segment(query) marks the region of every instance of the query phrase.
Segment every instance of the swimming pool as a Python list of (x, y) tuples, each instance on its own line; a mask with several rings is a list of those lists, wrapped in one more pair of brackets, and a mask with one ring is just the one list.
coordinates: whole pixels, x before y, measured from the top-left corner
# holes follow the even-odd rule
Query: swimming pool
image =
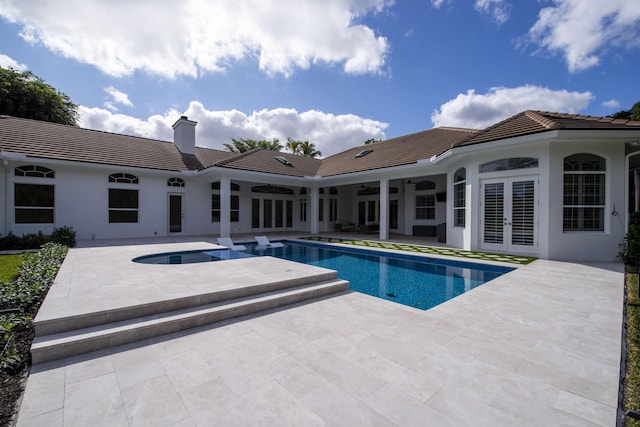
[(340, 279), (349, 280), (351, 290), (424, 310), (428, 309), (457, 296), (514, 269), (506, 267), (393, 253), (351, 248), (342, 248), (318, 244), (285, 241), (285, 247), (257, 250), (253, 244), (246, 244), (247, 252), (237, 252), (226, 249), (180, 252), (151, 255), (134, 259), (134, 261), (156, 264), (173, 264), (211, 261), (258, 256), (270, 256), (336, 270)]

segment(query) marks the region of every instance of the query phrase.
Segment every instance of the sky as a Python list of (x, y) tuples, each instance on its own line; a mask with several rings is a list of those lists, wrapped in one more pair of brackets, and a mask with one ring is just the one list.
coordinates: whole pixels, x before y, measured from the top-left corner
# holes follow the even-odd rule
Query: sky
[(372, 139), (383, 140), (441, 126), (482, 129), (527, 109), (604, 116), (629, 108), (640, 99), (640, 0), (229, 0), (137, 1), (113, 0), (0, 0), (0, 66), (30, 71), (77, 103), (80, 127), (171, 141), (174, 135), (171, 126), (182, 114), (197, 122), (196, 132), (197, 146), (220, 149), (233, 138), (310, 141), (326, 157)]

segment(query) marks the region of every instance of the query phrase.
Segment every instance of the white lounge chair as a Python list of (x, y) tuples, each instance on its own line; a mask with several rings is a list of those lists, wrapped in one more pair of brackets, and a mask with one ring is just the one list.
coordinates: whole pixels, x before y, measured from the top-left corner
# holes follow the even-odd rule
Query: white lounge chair
[(231, 238), (227, 237), (219, 237), (218, 239), (217, 237), (218, 244), (219, 244), (228, 248), (235, 251), (243, 251), (247, 249), (246, 246), (242, 245), (235, 245)]
[(255, 239), (258, 244), (256, 247), (257, 250), (260, 250), (268, 248), (275, 248), (282, 247), (285, 245), (279, 242), (270, 242), (268, 238), (265, 236), (255, 236)]

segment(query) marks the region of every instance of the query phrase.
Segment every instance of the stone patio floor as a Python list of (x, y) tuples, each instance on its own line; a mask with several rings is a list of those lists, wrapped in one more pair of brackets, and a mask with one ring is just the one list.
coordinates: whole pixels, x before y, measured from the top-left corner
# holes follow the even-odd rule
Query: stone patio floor
[[(623, 295), (622, 264), (583, 264), (537, 260), (426, 312), (353, 292), (165, 336), (68, 359), (33, 366), (18, 418), (18, 426), (263, 425), (426, 426), (615, 426), (618, 395)], [(126, 277), (129, 255), (148, 250), (144, 245), (111, 244), (100, 247), (75, 248), (62, 267), (60, 281), (69, 285), (66, 295), (79, 297), (76, 291), (84, 287), (101, 296), (114, 284), (107, 271), (118, 277), (116, 296), (139, 299), (138, 289), (148, 288), (153, 279), (143, 274)], [(205, 270), (190, 276), (185, 268), (173, 281), (165, 269), (163, 274), (175, 293)], [(60, 299), (49, 305), (63, 310), (82, 301)], [(263, 274), (277, 274), (282, 260), (274, 260), (277, 270), (261, 263)], [(177, 241), (169, 250), (179, 250), (183, 245)], [(221, 268), (222, 261), (202, 268)], [(194, 243), (183, 242), (185, 248), (194, 248)], [(51, 294), (63, 299), (65, 292)]]

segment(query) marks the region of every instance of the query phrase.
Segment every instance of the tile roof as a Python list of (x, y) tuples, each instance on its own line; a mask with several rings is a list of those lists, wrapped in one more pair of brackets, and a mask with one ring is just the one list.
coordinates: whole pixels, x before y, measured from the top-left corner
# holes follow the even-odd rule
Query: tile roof
[[(474, 134), (475, 130), (467, 129), (442, 127), (428, 130), (387, 140), (353, 148), (324, 159), (318, 171), (319, 176), (331, 176), (354, 172), (411, 164), (423, 159), (428, 159), (435, 155), (439, 155), (448, 149), (456, 142), (465, 139)], [(356, 159), (356, 155), (366, 149), (372, 149), (372, 152)]]
[[(262, 149), (255, 149), (244, 153), (239, 154), (215, 164), (218, 166), (235, 169), (300, 177), (316, 175), (322, 160), (295, 155), (288, 153), (279, 152)], [(289, 161), (289, 165), (286, 165), (275, 158), (282, 157)]]
[(581, 115), (527, 110), (480, 131), (462, 141), (454, 142), (453, 147), (469, 145), (539, 133), (552, 130), (596, 130), (621, 129), (640, 130), (640, 121), (634, 121), (604, 117), (598, 117)]
[[(481, 131), (457, 128), (441, 127), (352, 148), (321, 160), (298, 156), (292, 154), (259, 149), (239, 154), (196, 146), (195, 155), (183, 154), (170, 142), (117, 134), (58, 124), (0, 115), (0, 151), (13, 152), (33, 157), (173, 171), (200, 170), (212, 167), (219, 167), (296, 177), (313, 176), (331, 176), (412, 164), (442, 154), (452, 148), (562, 129), (604, 130), (619, 129), (640, 130), (640, 121), (636, 121), (537, 111), (525, 111)], [(276, 156), (284, 157), (290, 165), (277, 161)], [(356, 157), (362, 150), (373, 150), (365, 155)]]
[(168, 142), (86, 129), (53, 123), (18, 118), (1, 115), (0, 120), (0, 150), (19, 153), (32, 157), (74, 161), (175, 171), (203, 169), (235, 154), (217, 150), (196, 148), (196, 156), (180, 153), (172, 143)]

